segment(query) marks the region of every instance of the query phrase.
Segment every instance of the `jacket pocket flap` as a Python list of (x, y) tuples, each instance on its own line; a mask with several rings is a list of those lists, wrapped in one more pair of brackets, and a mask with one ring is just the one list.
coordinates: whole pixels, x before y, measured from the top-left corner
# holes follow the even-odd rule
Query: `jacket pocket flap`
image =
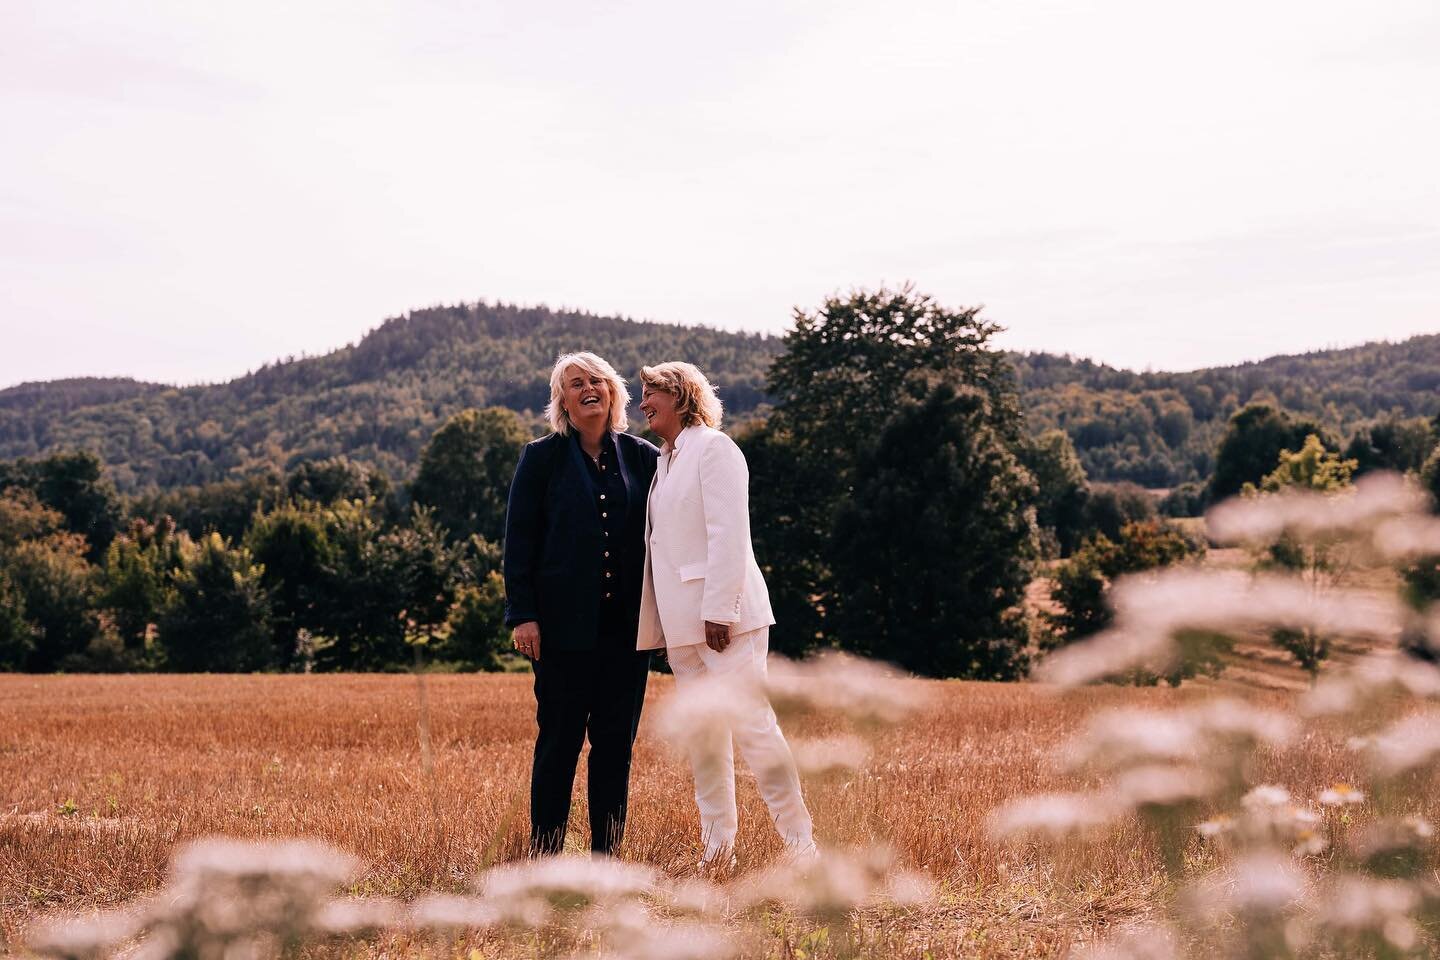
[(678, 569), (679, 577), (682, 582), (690, 581), (704, 578), (706, 573), (706, 562), (698, 562), (680, 565)]

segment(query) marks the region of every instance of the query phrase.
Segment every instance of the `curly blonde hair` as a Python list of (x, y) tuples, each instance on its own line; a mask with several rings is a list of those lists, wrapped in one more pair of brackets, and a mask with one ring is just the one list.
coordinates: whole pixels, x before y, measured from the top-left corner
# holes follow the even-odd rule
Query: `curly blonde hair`
[(722, 418), (722, 404), (714, 387), (697, 367), (687, 362), (674, 361), (641, 368), (640, 379), (642, 384), (671, 395), (676, 398), (676, 410), (684, 427), (699, 423), (712, 428), (719, 428)]
[(609, 418), (609, 430), (623, 432), (628, 426), (628, 408), (631, 398), (625, 383), (610, 363), (597, 355), (589, 352), (573, 352), (559, 356), (552, 370), (550, 381), (551, 395), (545, 411), (548, 422), (554, 432), (563, 435), (570, 433), (571, 424), (562, 402), (565, 374), (571, 368), (578, 368), (588, 374), (600, 377), (607, 382), (610, 401)]

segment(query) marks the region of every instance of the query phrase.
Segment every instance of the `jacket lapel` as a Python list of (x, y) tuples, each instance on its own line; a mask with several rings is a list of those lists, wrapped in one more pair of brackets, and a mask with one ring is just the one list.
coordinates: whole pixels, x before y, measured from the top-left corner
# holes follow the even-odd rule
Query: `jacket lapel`
[[(622, 481), (625, 485), (627, 509), (633, 511), (640, 509), (644, 502), (639, 499), (642, 495), (638, 489), (627, 463), (627, 458), (618, 437), (613, 431), (610, 435), (616, 454), (616, 458)], [(635, 515), (632, 511), (631, 516)]]
[(588, 525), (597, 533), (602, 532), (598, 509), (596, 508), (594, 485), (583, 459), (584, 455), (578, 442), (572, 437), (567, 437), (566, 441), (571, 449), (571, 471), (576, 474), (574, 482), (569, 485), (583, 507), (581, 515), (588, 518)]

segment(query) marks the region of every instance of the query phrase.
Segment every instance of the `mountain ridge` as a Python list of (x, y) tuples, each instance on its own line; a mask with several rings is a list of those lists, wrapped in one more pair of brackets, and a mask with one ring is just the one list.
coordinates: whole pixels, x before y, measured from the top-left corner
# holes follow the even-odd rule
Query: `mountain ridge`
[[(741, 420), (765, 408), (765, 371), (783, 346), (780, 336), (596, 315), (589, 312), (482, 302), (429, 307), (387, 319), (357, 340), (323, 354), (279, 359), (225, 382), (179, 386), (121, 377), (81, 377), (23, 383), (0, 389), (0, 460), (65, 448), (91, 448), (106, 462), (121, 489), (129, 491), (202, 483), (340, 453), (372, 464), (400, 480), (408, 478), (423, 443), (445, 417), (467, 406), (501, 405), (517, 410), (539, 430), (539, 412), (548, 397), (548, 370), (557, 353), (593, 348), (632, 380), (641, 364), (681, 357), (695, 361), (718, 383), (730, 413)], [(1229, 414), (1257, 396), (1317, 418), (1341, 440), (1377, 416), (1430, 417), (1440, 413), (1440, 333), (1302, 352), (1185, 372), (1135, 371), (1068, 354), (1009, 351), (1032, 430), (1060, 428), (1070, 435), (1091, 478), (1163, 486), (1204, 478)]]

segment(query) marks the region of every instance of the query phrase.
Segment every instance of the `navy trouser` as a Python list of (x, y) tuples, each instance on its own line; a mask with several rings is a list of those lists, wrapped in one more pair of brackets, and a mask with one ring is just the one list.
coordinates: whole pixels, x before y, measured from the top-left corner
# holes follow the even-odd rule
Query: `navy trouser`
[(531, 856), (559, 853), (563, 849), (578, 758), (588, 733), (589, 742), (588, 791), (592, 851), (612, 856), (621, 843), (626, 816), (632, 748), (642, 710), (651, 654), (603, 644), (611, 649), (577, 652), (543, 650), (539, 661), (532, 661), (539, 731), (534, 754), (531, 796)]

